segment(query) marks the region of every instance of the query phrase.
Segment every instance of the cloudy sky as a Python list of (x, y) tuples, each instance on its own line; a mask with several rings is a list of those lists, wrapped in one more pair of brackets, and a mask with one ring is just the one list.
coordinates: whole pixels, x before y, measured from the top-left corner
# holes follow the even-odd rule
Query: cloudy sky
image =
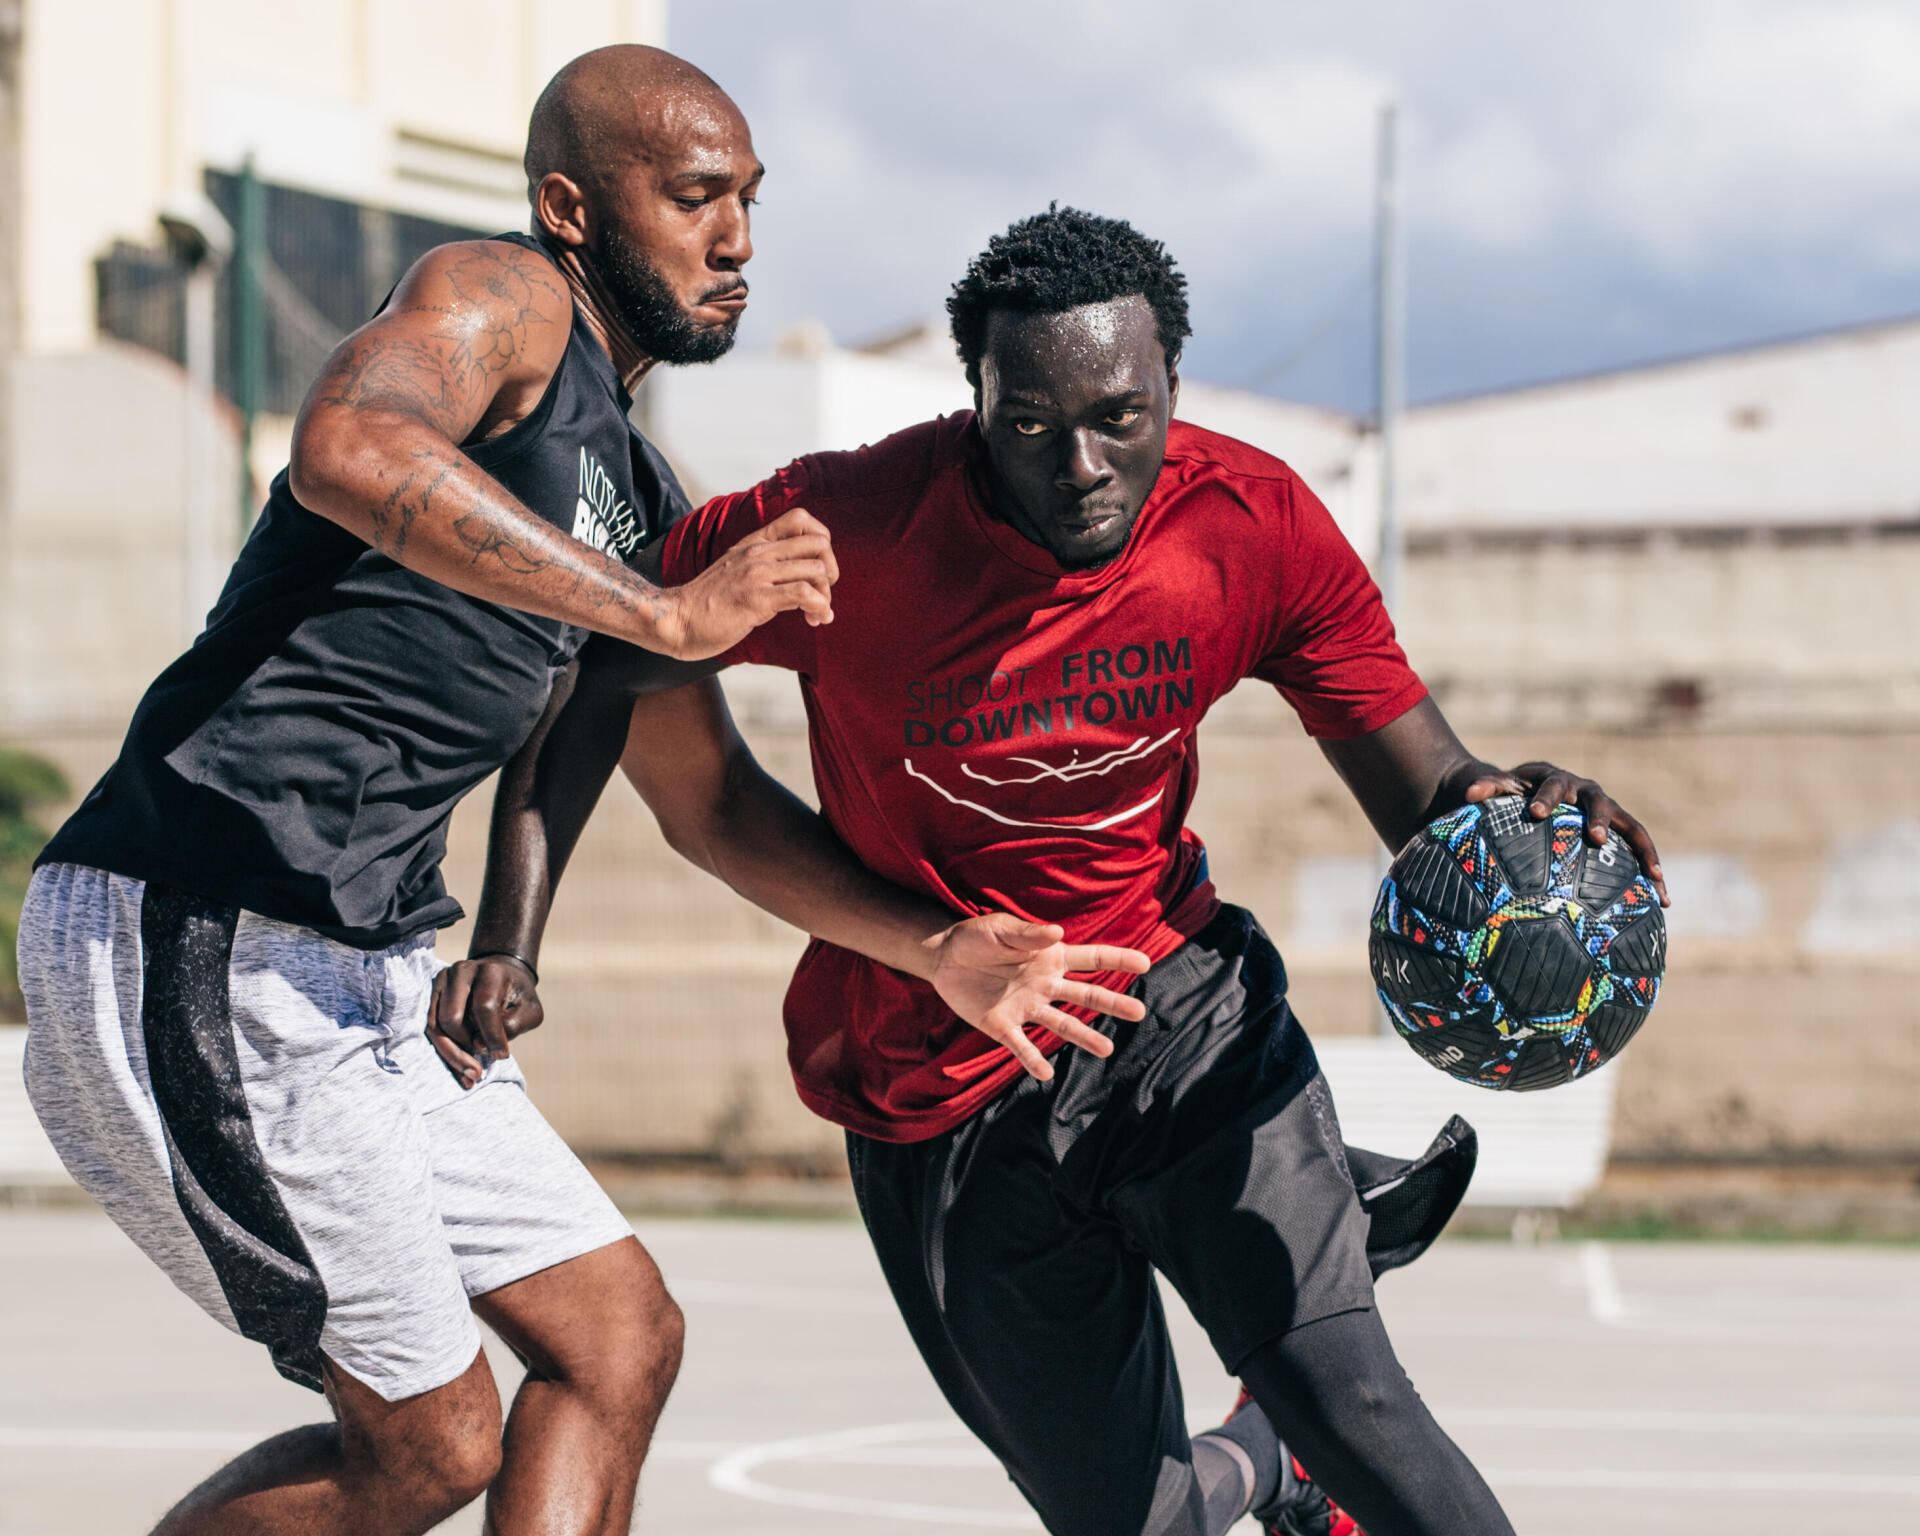
[(936, 313), (948, 285), (989, 234), (1054, 199), (1125, 217), (1167, 242), (1192, 281), (1196, 312), (1188, 375), (1361, 410), (1370, 400), (1371, 171), (1379, 105), (1398, 101), (1407, 187), (1410, 396), (1434, 398), (1920, 310), (1920, 0), (1312, 0), (673, 0), (672, 45), (716, 76), (745, 107), (770, 174), (756, 223), (755, 298), (743, 344), (764, 347), (787, 325), (812, 317), (852, 344)]

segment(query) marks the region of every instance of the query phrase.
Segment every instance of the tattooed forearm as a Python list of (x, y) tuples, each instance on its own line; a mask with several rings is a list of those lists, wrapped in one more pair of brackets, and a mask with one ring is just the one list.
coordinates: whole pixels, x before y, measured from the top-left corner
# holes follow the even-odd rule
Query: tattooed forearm
[(501, 510), (483, 502), (453, 521), (452, 533), (475, 565), (490, 560), (521, 576), (531, 576), (550, 569), (554, 563), (547, 556), (527, 547), (526, 530), (516, 526), (517, 520), (502, 516)]
[(412, 494), (416, 476), (410, 472), (390, 493), (373, 507), (371, 513), (371, 545), (397, 562), (403, 555), (410, 530), (421, 509)]
[(411, 456), (417, 463), (371, 509), (371, 544), (397, 562), (402, 560), (412, 528), (421, 516), (430, 512), (435, 495), (455, 472), (456, 465), (433, 449), (416, 449)]
[(451, 523), (452, 534), (474, 565), (492, 562), (519, 576), (548, 575), (555, 593), (576, 609), (582, 606), (598, 614), (641, 616), (657, 620), (661, 613), (660, 590), (617, 559), (538, 523), (529, 528), (525, 513), (491, 498), (481, 498)]
[(673, 605), (648, 579), (541, 519), (474, 463), (460, 445), (507, 429), (539, 400), (563, 354), (572, 300), (566, 285), (549, 264), (530, 251), (494, 241), (441, 247), (415, 267), (388, 310), (341, 345), (317, 381), (296, 429), (292, 470), (295, 494), (311, 509), (340, 523), (397, 563), (480, 600), (599, 629), (636, 643), (657, 639)]
[[(386, 556), (444, 580), (446, 563), (458, 563), (487, 584), (541, 578), (537, 587), (476, 594), (520, 608), (541, 608), (543, 600), (577, 613), (583, 609), (616, 620), (622, 616), (658, 619), (661, 609), (659, 588), (615, 558), (567, 536), (515, 501), (502, 487), (457, 449), (415, 445), (406, 454), (410, 464), (371, 505), (369, 542)], [(460, 582), (460, 590), (472, 590), (471, 582)]]

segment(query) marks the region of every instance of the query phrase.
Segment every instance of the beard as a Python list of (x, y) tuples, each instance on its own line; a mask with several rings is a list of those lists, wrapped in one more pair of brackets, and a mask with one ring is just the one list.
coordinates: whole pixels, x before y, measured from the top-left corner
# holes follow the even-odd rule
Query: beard
[[(713, 326), (697, 323), (648, 256), (616, 227), (608, 223), (590, 257), (622, 323), (634, 341), (652, 358), (665, 364), (697, 364), (713, 362), (729, 351), (735, 342), (739, 316)], [(744, 279), (721, 285), (714, 293), (745, 291)]]

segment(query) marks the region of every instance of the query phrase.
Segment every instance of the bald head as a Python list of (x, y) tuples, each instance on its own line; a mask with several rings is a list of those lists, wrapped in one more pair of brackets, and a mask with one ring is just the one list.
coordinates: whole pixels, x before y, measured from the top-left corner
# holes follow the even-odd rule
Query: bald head
[(751, 257), (750, 212), (764, 173), (742, 113), (709, 77), (683, 60), (651, 46), (614, 46), (586, 53), (563, 68), (542, 93), (532, 115), (525, 158), (534, 230), (596, 316), (633, 343), (633, 355), (667, 364), (711, 361), (729, 348), (748, 296), (742, 270)]
[(674, 121), (693, 113), (740, 115), (729, 97), (701, 70), (662, 49), (641, 45), (615, 45), (584, 53), (560, 70), (540, 95), (531, 116), (524, 161), (531, 198), (546, 175), (564, 174), (591, 195), (637, 158), (647, 158)]

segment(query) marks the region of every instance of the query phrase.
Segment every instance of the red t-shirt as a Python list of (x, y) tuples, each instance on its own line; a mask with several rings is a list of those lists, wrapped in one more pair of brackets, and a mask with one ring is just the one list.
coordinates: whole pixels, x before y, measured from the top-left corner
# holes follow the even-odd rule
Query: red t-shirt
[[(1405, 659), (1371, 578), (1322, 505), (1286, 465), (1244, 444), (1176, 421), (1161, 474), (1120, 557), (1094, 571), (1070, 572), (987, 510), (974, 417), (968, 412), (908, 429), (868, 449), (803, 457), (754, 489), (712, 501), (674, 527), (665, 547), (664, 580), (683, 584), (748, 532), (801, 505), (830, 527), (840, 568), (833, 624), (814, 629), (790, 612), (755, 630), (726, 659), (787, 667), (800, 674), (821, 808), (837, 833), (870, 870), (968, 915), (1000, 910), (1064, 926), (1069, 942), (1114, 942), (1162, 959), (1209, 920), (1219, 902), (1200, 872), (1201, 844), (1183, 825), (1197, 782), (1196, 727), (1211, 704), (1248, 675), (1276, 684), (1316, 737), (1349, 738), (1384, 726), (1426, 695)], [(802, 1100), (820, 1116), (874, 1138), (907, 1143), (938, 1135), (980, 1109), (1021, 1072), (1010, 1053), (958, 1019), (928, 984), (816, 939), (804, 954), (785, 1000), (790, 1062)], [(1062, 1043), (1033, 1026), (1042, 1051)]]

